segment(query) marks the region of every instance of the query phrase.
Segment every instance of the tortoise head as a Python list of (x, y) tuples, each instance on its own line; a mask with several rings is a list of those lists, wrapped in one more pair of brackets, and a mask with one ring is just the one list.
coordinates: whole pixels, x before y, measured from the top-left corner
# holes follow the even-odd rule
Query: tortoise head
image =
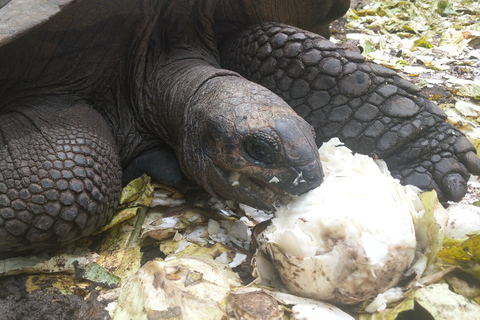
[(273, 210), (276, 202), (284, 200), (290, 195), (298, 195), (317, 187), (323, 181), (323, 174), (317, 147), (314, 138), (314, 132), (310, 125), (300, 117), (279, 97), (263, 87), (236, 76), (224, 76), (211, 79), (204, 83), (191, 100), (191, 108), (185, 124), (182, 142), (183, 147), (177, 150), (177, 155), (187, 175), (201, 185), (212, 195), (221, 199), (231, 199), (260, 209)]

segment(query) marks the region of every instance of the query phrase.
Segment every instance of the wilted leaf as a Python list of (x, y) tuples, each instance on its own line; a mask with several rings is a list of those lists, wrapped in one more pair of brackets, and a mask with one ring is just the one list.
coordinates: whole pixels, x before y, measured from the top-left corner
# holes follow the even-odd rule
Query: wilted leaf
[(480, 319), (480, 307), (477, 303), (473, 302), (466, 298), (449, 290), (447, 284), (434, 284), (415, 291), (414, 296), (415, 302), (418, 304), (430, 314), (434, 320), (442, 320), (463, 319), (467, 320)]
[(452, 4), (449, 0), (440, 0), (438, 3), (437, 8), (437, 12), (443, 15), (459, 15), (459, 13), (454, 10)]
[(462, 86), (457, 90), (454, 93), (461, 96), (473, 98), (478, 100), (479, 98), (480, 100), (480, 86), (475, 84), (468, 84), (463, 86)]
[(462, 115), (466, 116), (475, 117), (479, 117), (480, 115), (480, 106), (470, 103), (463, 101), (457, 101), (455, 105), (455, 109), (459, 111)]
[(421, 47), (429, 49), (434, 47), (433, 46), (433, 45), (425, 39), (427, 38), (425, 37), (421, 37), (421, 38), (415, 41), (414, 43), (414, 47)]
[(29, 257), (18, 257), (0, 260), (0, 275), (14, 275), (22, 273), (32, 274), (33, 273), (57, 273), (61, 272), (74, 273), (74, 262), (78, 262), (81, 264), (87, 264), (95, 261), (99, 258), (98, 254), (94, 253), (87, 249), (77, 251), (77, 254), (61, 254), (51, 257), (46, 254), (41, 254)]
[[(313, 299), (301, 297), (290, 294), (284, 292), (280, 292), (276, 290), (267, 292), (275, 298), (276, 298), (278, 302), (291, 309), (291, 320), (316, 320), (320, 319), (339, 320), (353, 320), (353, 317), (334, 305), (321, 301)], [(236, 292), (251, 289), (253, 288), (242, 288)]]
[(128, 208), (122, 209), (116, 212), (108, 223), (102, 227), (102, 228), (95, 232), (95, 234), (98, 234), (103, 232), (122, 222), (127, 220), (133, 217), (137, 214), (137, 212), (140, 207), (134, 207), (132, 208)]
[(478, 139), (472, 142), (477, 152), (477, 154), (480, 158), (480, 139)]
[(128, 204), (129, 207), (142, 206), (148, 207), (152, 201), (153, 195), (154, 187), (151, 183), (151, 178), (144, 174), (143, 176), (132, 181), (126, 186), (122, 190), (120, 201), (120, 205)]
[(91, 263), (84, 266), (79, 266), (77, 262), (75, 265), (75, 276), (79, 278), (91, 281), (98, 285), (108, 288), (116, 288), (120, 282), (120, 278), (106, 271), (106, 270), (96, 263)]
[(156, 182), (153, 183), (153, 184), (156, 189), (161, 189), (166, 190), (166, 193), (170, 195), (169, 196), (175, 199), (180, 199), (184, 197), (184, 196), (180, 191), (173, 187), (163, 184)]
[(474, 205), (459, 203), (451, 203), (447, 209), (449, 216), (449, 222), (445, 232), (445, 237), (458, 239), (465, 238), (469, 234), (476, 231), (480, 230), (480, 208)]
[(438, 253), (438, 257), (444, 261), (448, 265), (456, 266), (480, 280), (480, 232), (469, 234), (467, 239), (445, 239), (443, 249)]
[(379, 8), (368, 8), (370, 9), (353, 10), (351, 11), (359, 17), (365, 16), (369, 16), (376, 15), (379, 10), (377, 9)]
[(138, 222), (130, 220), (126, 223), (119, 225), (117, 225), (108, 230), (102, 240), (102, 242), (98, 251), (100, 257), (97, 261), (97, 263), (110, 272), (124, 280), (137, 271), (140, 267), (141, 254), (140, 249), (137, 243), (139, 228), (136, 223), (141, 223), (143, 213), (137, 217)]
[[(227, 319), (226, 306), (223, 302), (230, 291), (242, 285), (238, 276), (226, 265), (208, 258), (200, 257), (190, 257), (186, 258), (176, 258), (165, 261), (149, 261), (138, 272), (122, 285), (117, 305), (111, 314), (113, 319), (161, 319), (160, 315), (169, 310), (175, 310), (174, 316), (183, 319), (195, 320), (200, 319)], [(187, 281), (189, 276), (195, 278), (194, 282)]]
[(358, 320), (396, 320), (400, 313), (407, 311), (410, 311), (414, 309), (414, 300), (412, 294), (402, 301), (391, 308), (388, 308), (382, 311), (374, 313), (363, 314), (359, 314), (356, 318)]
[(279, 320), (283, 320), (284, 311), (283, 307), (280, 306), (275, 298), (263, 290), (253, 291), (231, 293), (228, 297), (228, 311), (230, 316), (235, 316), (235, 319), (252, 319)]
[(189, 273), (186, 278), (185, 283), (184, 282), (185, 287), (196, 284), (197, 283), (202, 280), (203, 276), (203, 273), (194, 270)]
[[(208, 257), (214, 259), (221, 255), (223, 252), (227, 252), (231, 251), (223, 245), (219, 243), (215, 243), (212, 247), (203, 246), (188, 242), (184, 240), (181, 241), (167, 240), (161, 242), (160, 246), (160, 250), (168, 257), (172, 257), (201, 256)], [(232, 252), (233, 257), (235, 252)]]
[(153, 199), (150, 205), (152, 207), (158, 206), (162, 206), (173, 207), (181, 205), (185, 203), (184, 196), (181, 192), (176, 189), (172, 187), (157, 183), (154, 184), (155, 190), (153, 194)]
[(123, 251), (122, 259), (117, 269), (113, 271), (113, 274), (119, 277), (120, 279), (125, 280), (140, 269), (141, 265), (141, 261), (143, 254), (140, 246), (130, 246)]
[(480, 306), (476, 303), (464, 297), (449, 290), (447, 284), (434, 284), (417, 289), (401, 302), (390, 308), (383, 311), (371, 314), (360, 314), (356, 316), (356, 320), (384, 320), (407, 319), (431, 319), (436, 320), (469, 319), (479, 319), (480, 311)]
[(457, 31), (453, 29), (447, 29), (442, 36), (439, 41), (438, 48), (449, 53), (454, 56), (459, 55), (467, 45), (467, 41), (464, 38), (462, 32)]
[(455, 271), (448, 274), (444, 278), (449, 285), (455, 292), (464, 296), (468, 298), (473, 299), (480, 298), (480, 280), (476, 279), (470, 275), (458, 269), (455, 270)]
[(58, 290), (64, 294), (73, 294), (77, 289), (83, 290), (90, 286), (92, 282), (86, 281), (79, 281), (79, 279), (71, 275), (61, 274), (41, 274), (37, 275), (33, 275), (29, 276), (25, 284), (25, 290), (29, 293), (39, 290), (45, 290), (48, 292), (52, 292)]
[(375, 51), (375, 46), (371, 43), (373, 42), (371, 42), (367, 40), (368, 41), (363, 42), (362, 48), (363, 46), (363, 51), (365, 54)]
[(149, 222), (142, 226), (142, 238), (148, 236), (156, 240), (163, 240), (171, 238), (176, 232), (183, 232), (188, 229), (190, 230), (198, 225), (206, 224), (209, 219), (206, 210), (196, 207), (186, 206), (182, 206), (169, 209), (164, 212), (162, 210), (155, 208), (149, 210), (149, 213), (153, 213), (157, 219), (153, 221), (149, 218)]
[(425, 211), (422, 217), (415, 217), (414, 220), (417, 241), (426, 249), (427, 263), (426, 270), (430, 266), (437, 254), (440, 250), (442, 245), (445, 229), (448, 222), (448, 215), (439, 202), (435, 191), (431, 191), (420, 194), (420, 199), (424, 207)]

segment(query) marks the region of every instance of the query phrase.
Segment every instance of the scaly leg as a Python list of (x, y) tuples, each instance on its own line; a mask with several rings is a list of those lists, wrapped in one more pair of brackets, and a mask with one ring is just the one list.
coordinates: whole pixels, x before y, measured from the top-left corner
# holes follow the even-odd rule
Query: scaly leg
[(446, 116), (441, 109), (419, 93), (420, 89), (397, 75), (395, 71), (367, 61), (361, 55), (341, 49), (321, 36), (283, 24), (263, 24), (238, 33), (221, 45), (220, 55), (223, 67), (236, 71), (245, 77), (266, 87), (281, 96), (301, 116), (315, 128), (318, 146), (332, 137), (338, 137), (355, 152), (376, 156), (385, 160), (393, 174), (404, 183), (410, 183), (427, 190), (436, 189), (441, 200), (459, 200), (464, 196), (469, 173), (480, 175), (480, 160), (476, 155), (474, 147), (460, 131), (445, 122)]
[(71, 104), (61, 99), (50, 100), (45, 99), (29, 103), (19, 103), (0, 115), (0, 250), (25, 249), (30, 247), (54, 245), (71, 241), (90, 234), (108, 219), (117, 205), (121, 184), (121, 170), (113, 137), (104, 119), (90, 106), (82, 103)]

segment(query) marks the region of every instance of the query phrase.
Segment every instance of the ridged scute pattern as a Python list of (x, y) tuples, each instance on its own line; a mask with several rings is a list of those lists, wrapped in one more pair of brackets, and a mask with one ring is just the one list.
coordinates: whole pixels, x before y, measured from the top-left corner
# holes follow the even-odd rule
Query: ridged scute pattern
[[(455, 191), (445, 198), (461, 198), (464, 193), (469, 174), (459, 159), (463, 157), (474, 157), (474, 149), (461, 132), (445, 122), (446, 114), (429, 100), (421, 95), (418, 87), (397, 75), (395, 71), (366, 60), (359, 54), (341, 49), (319, 35), (290, 26), (276, 23), (268, 23), (245, 29), (221, 45), (220, 53), (222, 66), (235, 71), (250, 80), (259, 83), (279, 95), (301, 116), (314, 127), (318, 146), (334, 137), (338, 137), (355, 152), (377, 156), (386, 160), (394, 174), (405, 183), (411, 183), (428, 190), (435, 189), (443, 196), (441, 191), (457, 184), (459, 192)], [(453, 172), (456, 176), (443, 179)]]
[(360, 146), (360, 152), (384, 155), (397, 148), (401, 138), (411, 136), (445, 119), (444, 113), (427, 99), (417, 95), (421, 89), (400, 78), (393, 70), (365, 61), (364, 57), (355, 53), (342, 50), (321, 36), (288, 26), (266, 24), (247, 31), (242, 35), (235, 37), (236, 41), (226, 46), (222, 55), (223, 66), (236, 71), (252, 81), (257, 82), (275, 92), (288, 102), (295, 111), (316, 128), (318, 144), (338, 135), (349, 144)]
[(0, 249), (20, 247), (25, 248), (73, 241), (78, 238), (90, 234), (99, 226), (104, 224), (117, 204), (120, 186), (121, 173), (113, 140), (103, 120), (98, 114), (89, 107), (78, 106), (78, 108), (57, 112), (46, 110), (40, 117), (38, 110), (25, 108), (21, 113), (13, 112), (0, 115), (1, 128), (0, 161)]

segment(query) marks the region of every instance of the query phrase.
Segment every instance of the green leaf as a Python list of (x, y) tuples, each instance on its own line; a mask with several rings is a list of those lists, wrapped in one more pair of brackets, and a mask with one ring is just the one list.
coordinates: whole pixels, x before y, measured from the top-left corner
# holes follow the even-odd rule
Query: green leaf
[(365, 54), (375, 51), (375, 46), (371, 43), (373, 42), (371, 42), (367, 40), (367, 41), (364, 42), (362, 46), (364, 50), (364, 52)]
[(437, 9), (436, 12), (444, 16), (449, 15), (459, 15), (459, 13), (453, 9), (453, 7), (452, 3), (448, 0), (440, 0), (437, 5)]
[(79, 278), (91, 281), (101, 286), (109, 288), (117, 288), (120, 281), (120, 278), (108, 272), (98, 264), (93, 262), (86, 265), (82, 267), (79, 266), (78, 262), (74, 263), (75, 269), (75, 276)]

